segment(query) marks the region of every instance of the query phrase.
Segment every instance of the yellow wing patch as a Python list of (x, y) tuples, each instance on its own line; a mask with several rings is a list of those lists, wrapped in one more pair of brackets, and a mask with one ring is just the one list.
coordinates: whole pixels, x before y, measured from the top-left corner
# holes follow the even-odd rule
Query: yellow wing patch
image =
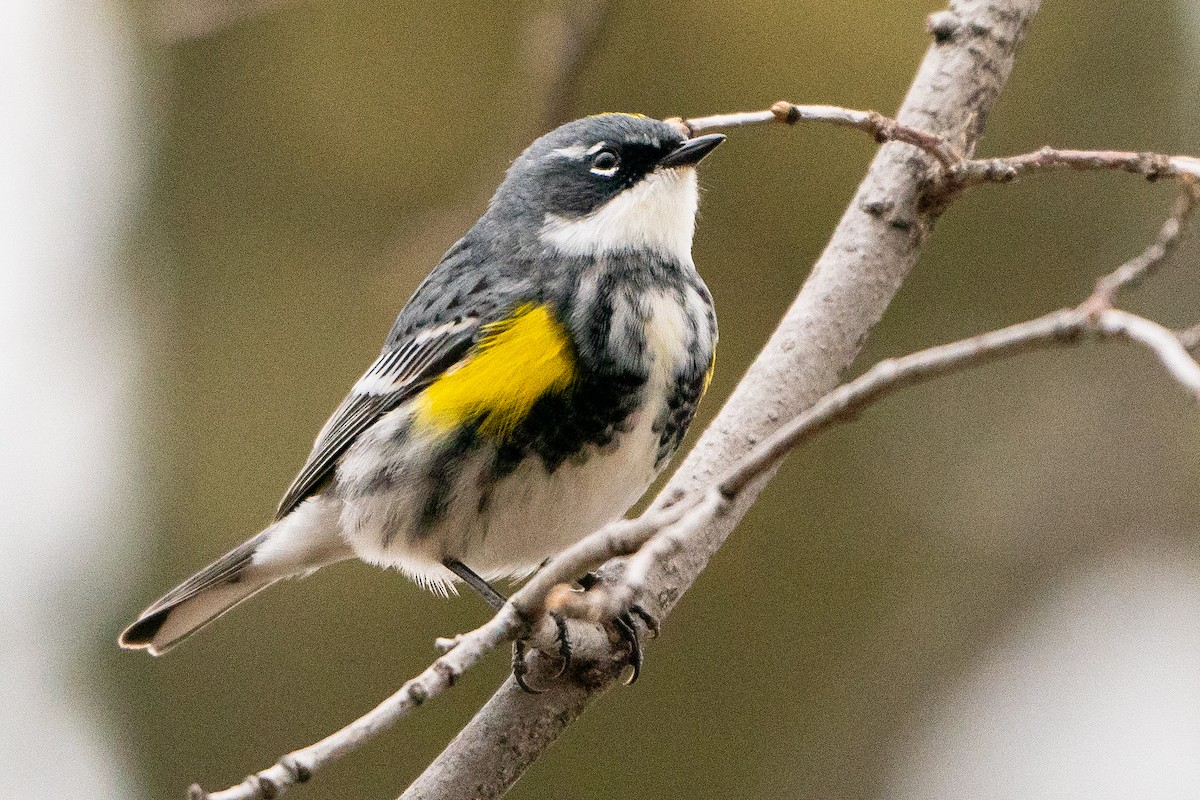
[(547, 306), (527, 304), (516, 309), (511, 316), (484, 327), (484, 337), (476, 346), (466, 363), (435, 381), (422, 393), (417, 409), (417, 421), (445, 432), (476, 419), (480, 434), (496, 440), (505, 440), (529, 413), (536, 401), (545, 395), (565, 391), (575, 379), (576, 369), (568, 333)]

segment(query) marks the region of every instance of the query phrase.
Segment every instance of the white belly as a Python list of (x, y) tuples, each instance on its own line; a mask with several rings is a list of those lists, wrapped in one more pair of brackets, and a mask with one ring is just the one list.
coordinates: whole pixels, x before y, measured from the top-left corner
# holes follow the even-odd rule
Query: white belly
[[(486, 579), (527, 576), (549, 557), (620, 516), (636, 502), (656, 476), (655, 461), (660, 437), (652, 430), (653, 414), (644, 412), (630, 417), (631, 426), (614, 444), (602, 449), (588, 445), (586, 456), (566, 461), (549, 474), (540, 458), (530, 455), (505, 477), (489, 480), (487, 503), (482, 504), (484, 468), (495, 460), (490, 445), (466, 455), (467, 464), (457, 480), (457, 489), (444, 514), (434, 525), (414, 536), (412, 529), (417, 519), (412, 509), (425, 498), (419, 484), (344, 502), (340, 519), (343, 535), (361, 559), (380, 566), (394, 567), (435, 591), (447, 591), (453, 575), (441, 565), (446, 558), (458, 559)], [(355, 448), (348, 456), (338, 476), (348, 478), (359, 462), (376, 463), (370, 448)], [(386, 421), (376, 428), (391, 428), (400, 418)]]
[(423, 503), (436, 442), (421, 443), (395, 434), (409, 424), (411, 410), (404, 406), (392, 412), (360, 437), (338, 467), (338, 480), (347, 484), (371, 474), (384, 459), (396, 462), (398, 479), (389, 491), (345, 501), (341, 515), (342, 533), (359, 557), (370, 563), (396, 568), (435, 591), (450, 591), (453, 575), (441, 564), (449, 557), (460, 561), (487, 580), (528, 575), (549, 557), (624, 514), (638, 500), (656, 476), (661, 434), (654, 429), (678, 365), (692, 345), (685, 309), (664, 297), (645, 297), (651, 312), (645, 355), (651, 360), (642, 409), (626, 418), (623, 432), (607, 447), (588, 445), (580, 457), (568, 460), (549, 473), (541, 458), (531, 455), (503, 478), (483, 478), (496, 456), (490, 443), (463, 456), (465, 465), (456, 480), (453, 498), (434, 524), (414, 535), (418, 515), (412, 510)]

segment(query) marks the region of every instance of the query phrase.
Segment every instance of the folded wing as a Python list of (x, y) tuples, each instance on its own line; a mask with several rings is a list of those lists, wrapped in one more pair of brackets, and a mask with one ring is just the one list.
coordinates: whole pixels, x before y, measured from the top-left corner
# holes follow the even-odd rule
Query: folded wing
[(480, 329), (480, 319), (471, 317), (457, 319), (419, 331), (385, 350), (360, 379), (320, 432), (309, 457), (279, 505), (275, 519), (281, 519), (292, 511), (331, 475), (338, 459), (360, 434), (382, 416), (402, 404), (467, 355)]

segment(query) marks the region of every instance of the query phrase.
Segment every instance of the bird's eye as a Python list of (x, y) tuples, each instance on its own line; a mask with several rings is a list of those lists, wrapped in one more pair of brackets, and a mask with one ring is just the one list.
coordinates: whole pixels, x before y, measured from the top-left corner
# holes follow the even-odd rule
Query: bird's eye
[(619, 158), (616, 153), (611, 150), (605, 149), (597, 153), (592, 159), (591, 164), (590, 171), (595, 174), (607, 177), (614, 175), (618, 170), (620, 162)]

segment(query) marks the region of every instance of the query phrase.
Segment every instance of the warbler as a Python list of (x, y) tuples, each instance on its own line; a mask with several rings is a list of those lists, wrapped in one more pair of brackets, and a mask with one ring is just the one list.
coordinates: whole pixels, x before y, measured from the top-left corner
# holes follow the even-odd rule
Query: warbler
[(427, 588), (446, 594), (463, 580), (494, 605), (504, 602), (491, 581), (527, 576), (549, 557), (621, 515), (636, 502), (677, 449), (711, 377), (717, 328), (711, 295), (694, 266), (691, 251), (698, 201), (696, 165), (724, 139), (719, 133), (688, 138), (679, 126), (634, 114), (602, 114), (570, 122), (539, 138), (512, 163), (483, 216), (450, 248), (400, 311), (382, 350), (320, 432), (309, 457), (280, 503), (274, 523), (161, 597), (121, 634), (119, 644), (161, 655), (230, 608), (278, 581), (351, 558), (397, 569)]

